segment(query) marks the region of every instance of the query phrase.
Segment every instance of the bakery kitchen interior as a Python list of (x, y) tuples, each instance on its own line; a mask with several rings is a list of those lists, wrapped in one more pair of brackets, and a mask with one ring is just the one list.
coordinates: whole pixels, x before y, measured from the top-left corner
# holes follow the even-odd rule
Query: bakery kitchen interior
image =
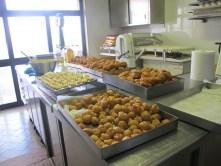
[(221, 0), (46, 0), (0, 0), (0, 7), (0, 166), (7, 166), (156, 166), (220, 166), (221, 160), (221, 58)]

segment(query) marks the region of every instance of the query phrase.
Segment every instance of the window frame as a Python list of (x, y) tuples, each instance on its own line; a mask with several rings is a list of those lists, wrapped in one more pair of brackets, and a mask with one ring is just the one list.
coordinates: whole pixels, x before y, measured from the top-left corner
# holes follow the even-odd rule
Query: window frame
[(12, 107), (20, 105), (22, 105), (22, 102), (20, 94), (18, 80), (15, 68), (16, 65), (25, 64), (29, 61), (26, 57), (16, 58), (14, 57), (13, 46), (12, 42), (11, 37), (8, 20), (8, 17), (33, 16), (41, 16), (45, 18), (46, 24), (47, 40), (48, 46), (48, 50), (49, 52), (53, 52), (53, 46), (51, 33), (50, 22), (49, 16), (55, 16), (59, 13), (62, 13), (63, 16), (79, 16), (80, 18), (81, 27), (82, 49), (83, 55), (87, 55), (86, 38), (85, 30), (84, 13), (84, 4), (83, 0), (79, 0), (79, 10), (7, 10), (6, 7), (6, 0), (0, 0), (0, 15), (3, 19), (4, 31), (5, 29), (6, 42), (8, 50), (9, 59), (4, 60), (0, 60), (0, 67), (10, 66), (12, 70), (13, 79), (14, 83), (15, 91), (17, 99), (17, 102), (8, 104), (0, 105), (0, 110), (3, 109)]

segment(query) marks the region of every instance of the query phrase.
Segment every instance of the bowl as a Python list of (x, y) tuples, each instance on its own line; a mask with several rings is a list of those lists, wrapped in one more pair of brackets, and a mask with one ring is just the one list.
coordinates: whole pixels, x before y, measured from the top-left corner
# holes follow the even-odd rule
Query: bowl
[(29, 61), (30, 66), (31, 65), (35, 72), (37, 76), (43, 75), (48, 72), (53, 72), (55, 69), (57, 61), (56, 59), (33, 59)]

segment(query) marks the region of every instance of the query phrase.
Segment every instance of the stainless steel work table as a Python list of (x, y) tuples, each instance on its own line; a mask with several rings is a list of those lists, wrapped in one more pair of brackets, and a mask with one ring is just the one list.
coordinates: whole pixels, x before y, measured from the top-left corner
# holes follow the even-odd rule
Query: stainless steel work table
[(196, 145), (193, 144), (195, 144), (200, 140), (204, 138), (207, 134), (205, 131), (182, 122), (179, 122), (177, 131), (174, 132), (164, 136), (160, 137), (157, 139), (145, 144), (125, 153), (114, 158), (108, 161), (107, 161), (110, 165), (115, 166), (132, 166), (137, 165), (141, 166), (165, 164), (166, 161), (186, 148), (189, 148), (194, 149)]
[[(179, 122), (177, 130), (152, 141), (144, 144), (124, 153), (120, 154), (113, 158), (106, 161), (107, 165), (119, 166), (123, 166), (125, 165), (130, 166), (139, 165), (143, 166), (144, 165), (153, 165), (164, 164), (168, 162), (173, 157), (175, 161), (176, 156), (181, 153), (185, 150), (193, 151), (197, 147), (199, 143), (202, 144), (202, 142), (208, 133), (204, 130), (183, 122)], [(19, 74), (30, 83), (30, 85), (33, 89), (40, 97), (42, 101), (46, 104), (52, 105), (56, 102), (49, 97), (39, 89), (35, 83), (31, 83), (34, 79), (24, 74), (24, 70), (25, 70), (27, 66), (17, 66), (16, 69)], [(70, 127), (73, 127), (64, 116), (65, 121), (66, 120)], [(161, 99), (157, 100), (162, 102), (166, 100)], [(86, 160), (88, 158), (82, 154), (82, 157), (85, 157)], [(88, 149), (84, 149), (85, 153)], [(197, 86), (201, 86), (198, 83)], [(74, 128), (72, 132), (75, 132)], [(74, 144), (75, 139), (72, 143)]]

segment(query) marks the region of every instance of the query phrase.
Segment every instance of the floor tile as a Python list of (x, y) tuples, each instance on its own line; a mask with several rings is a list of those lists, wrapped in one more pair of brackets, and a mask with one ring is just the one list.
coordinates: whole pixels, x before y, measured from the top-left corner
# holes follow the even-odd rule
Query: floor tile
[(3, 111), (0, 111), (0, 139), (1, 137), (0, 146), (0, 163), (9, 159), (20, 156), (26, 154), (32, 153), (35, 149), (44, 148), (43, 144), (41, 142), (39, 137), (36, 133), (34, 129), (33, 125), (29, 119), (29, 116), (27, 112), (24, 107), (20, 107), (16, 108)]

